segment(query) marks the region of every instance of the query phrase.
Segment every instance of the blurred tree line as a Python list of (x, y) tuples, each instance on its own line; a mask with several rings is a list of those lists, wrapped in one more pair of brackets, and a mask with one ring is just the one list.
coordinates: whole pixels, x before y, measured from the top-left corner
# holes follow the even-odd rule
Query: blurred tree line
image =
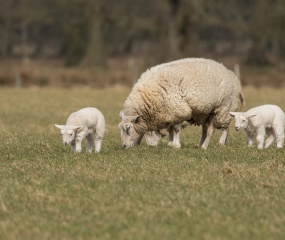
[(279, 0), (149, 0), (12, 0), (0, 0), (0, 58), (16, 57), (27, 58), (63, 58), (68, 66), (76, 65), (89, 66), (105, 65), (106, 59), (111, 57), (128, 56), (137, 56), (143, 58), (151, 58), (159, 62), (185, 57), (195, 57), (225, 55), (232, 55), (239, 56), (247, 63), (259, 65), (274, 64), (285, 60), (285, 0)]

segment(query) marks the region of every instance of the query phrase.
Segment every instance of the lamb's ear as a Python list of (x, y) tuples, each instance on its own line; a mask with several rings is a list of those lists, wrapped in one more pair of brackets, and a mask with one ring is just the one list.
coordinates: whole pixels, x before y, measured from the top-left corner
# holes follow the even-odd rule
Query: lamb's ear
[(230, 116), (234, 117), (239, 113), (236, 112), (229, 112)]
[(59, 125), (55, 124), (55, 128), (56, 127), (62, 130), (63, 129), (65, 128), (65, 125)]
[(119, 116), (122, 118), (125, 116), (123, 111), (120, 111)]
[(246, 116), (248, 119), (253, 117), (257, 115), (258, 114), (251, 114)]
[(134, 123), (138, 123), (140, 120), (141, 116), (139, 115), (135, 115), (137, 116), (132, 116), (130, 119), (130, 121)]

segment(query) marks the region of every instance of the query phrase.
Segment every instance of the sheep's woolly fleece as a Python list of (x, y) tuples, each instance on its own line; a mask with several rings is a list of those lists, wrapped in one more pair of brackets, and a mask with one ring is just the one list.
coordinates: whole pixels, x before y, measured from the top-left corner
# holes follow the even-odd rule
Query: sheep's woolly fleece
[(171, 124), (179, 123), (185, 120), (190, 120), (198, 125), (206, 123), (210, 115), (214, 115), (213, 123), (215, 128), (227, 128), (231, 120), (231, 118), (228, 113), (232, 105), (234, 90), (234, 81), (239, 81), (236, 75), (221, 64), (212, 60), (200, 58), (189, 58), (155, 66), (143, 73), (138, 81), (133, 88), (125, 102), (123, 111), (126, 116), (133, 116), (140, 115), (142, 119), (139, 124), (135, 124), (135, 130), (140, 133), (166, 128)]

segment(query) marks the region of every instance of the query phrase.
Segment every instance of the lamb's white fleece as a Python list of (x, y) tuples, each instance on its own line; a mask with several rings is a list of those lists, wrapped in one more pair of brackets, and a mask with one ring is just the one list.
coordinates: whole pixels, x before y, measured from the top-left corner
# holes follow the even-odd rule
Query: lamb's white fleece
[[(235, 117), (235, 127), (237, 131), (243, 129), (247, 132), (248, 145), (250, 148), (253, 144), (253, 140), (255, 136), (258, 144), (258, 148), (261, 149), (269, 147), (275, 139), (277, 142), (277, 147), (282, 149), (284, 142), (284, 133), (285, 119), (285, 115), (282, 109), (276, 105), (272, 105), (268, 104), (269, 105), (264, 105), (253, 108), (245, 112), (230, 112), (230, 115)], [(265, 141), (266, 135), (270, 136)]]

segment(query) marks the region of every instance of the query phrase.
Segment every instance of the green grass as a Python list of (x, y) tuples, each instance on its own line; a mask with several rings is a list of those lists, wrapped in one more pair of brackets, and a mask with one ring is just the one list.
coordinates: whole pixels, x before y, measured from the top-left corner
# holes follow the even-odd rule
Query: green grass
[[(157, 148), (149, 147), (143, 142), (141, 146), (126, 150), (121, 149), (118, 125), (120, 119), (118, 114), (130, 89), (113, 88), (104, 90), (84, 89), (72, 89), (68, 90), (52, 89), (0, 89), (0, 239), (168, 239), (282, 239), (285, 235), (285, 167), (285, 150), (276, 148), (275, 144), (267, 150), (247, 149), (245, 133), (236, 133), (232, 127), (227, 148), (218, 146), (219, 130), (215, 133), (208, 150), (203, 151), (197, 147), (201, 131), (199, 127), (187, 127), (181, 135), (182, 149), (178, 150), (167, 147), (167, 138), (163, 139)], [(71, 112), (87, 106), (95, 106), (103, 112), (107, 123), (107, 130), (101, 153), (92, 155), (80, 154), (72, 154), (70, 148), (63, 145), (58, 129), (54, 128), (54, 123), (63, 124)], [(266, 103), (276, 104), (285, 109), (285, 99), (284, 90), (246, 88), (244, 92), (248, 108)]]

